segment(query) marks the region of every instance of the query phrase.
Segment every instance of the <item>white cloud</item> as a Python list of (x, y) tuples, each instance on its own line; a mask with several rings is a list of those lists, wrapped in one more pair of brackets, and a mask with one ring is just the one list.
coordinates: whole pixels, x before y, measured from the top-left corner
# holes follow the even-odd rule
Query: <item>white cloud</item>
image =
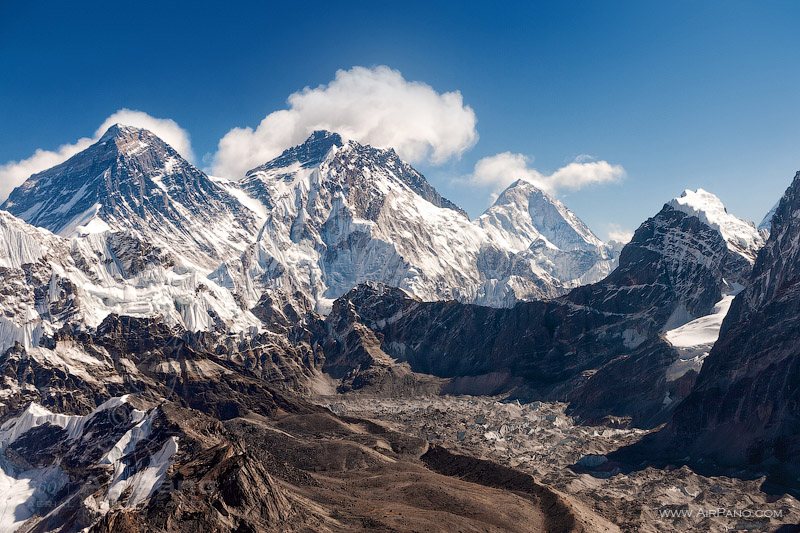
[(334, 79), (326, 85), (301, 90), (288, 97), (288, 109), (273, 112), (266, 116), (256, 128), (234, 128), (221, 139), (213, 160), (212, 173), (222, 176), (236, 178), (243, 176), (247, 171), (274, 158), (287, 148), (303, 142), (312, 131), (322, 129), (336, 132), (347, 138), (379, 147), (393, 147), (402, 158), (414, 163), (426, 160), (436, 165), (459, 156), (477, 142), (476, 117), (472, 109), (464, 104), (459, 91), (438, 93), (427, 84), (405, 80), (399, 71), (383, 66), (371, 68), (359, 67), (337, 71)]
[(521, 154), (509, 152), (503, 152), (495, 155), (482, 158), (475, 165), (469, 181), (475, 185), (489, 187), (494, 192), (504, 189), (519, 178), (536, 183), (541, 182), (542, 174), (528, 166), (529, 158)]
[(71, 144), (65, 144), (54, 150), (37, 149), (30, 157), (17, 161), (11, 161), (0, 165), (0, 202), (4, 201), (14, 188), (22, 183), (33, 174), (45, 170), (61, 163), (96, 142), (109, 127), (116, 123), (148, 129), (173, 147), (177, 152), (190, 161), (194, 160), (189, 134), (174, 121), (170, 119), (155, 118), (141, 111), (132, 110), (123, 108), (110, 115), (100, 126), (91, 138), (84, 137)]
[(632, 239), (634, 232), (631, 230), (623, 228), (619, 224), (609, 223), (607, 233), (609, 241), (616, 241), (621, 243), (626, 244)]
[(590, 159), (586, 156), (580, 156), (574, 161), (550, 174), (545, 174), (530, 166), (532, 160), (523, 154), (503, 152), (498, 154), (480, 159), (476, 164), (468, 180), (473, 185), (490, 188), (495, 194), (520, 178), (529, 181), (546, 191), (553, 193), (563, 190), (576, 190), (591, 184), (609, 183), (620, 180), (626, 174), (622, 165), (614, 165), (602, 160), (598, 161)]

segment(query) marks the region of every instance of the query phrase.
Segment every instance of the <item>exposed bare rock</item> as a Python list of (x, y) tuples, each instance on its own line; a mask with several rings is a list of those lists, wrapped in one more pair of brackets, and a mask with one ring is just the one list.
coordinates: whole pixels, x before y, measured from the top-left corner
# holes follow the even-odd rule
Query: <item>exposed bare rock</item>
[(656, 438), (657, 447), (666, 447), (669, 455), (676, 459), (715, 464), (721, 467), (745, 468), (754, 473), (769, 473), (776, 490), (800, 491), (798, 480), (800, 473), (800, 410), (797, 400), (800, 383), (800, 250), (800, 174), (799, 172), (774, 212), (769, 240), (759, 254), (747, 287), (736, 297), (722, 326), (720, 337), (703, 365), (692, 393), (678, 408), (668, 428)]

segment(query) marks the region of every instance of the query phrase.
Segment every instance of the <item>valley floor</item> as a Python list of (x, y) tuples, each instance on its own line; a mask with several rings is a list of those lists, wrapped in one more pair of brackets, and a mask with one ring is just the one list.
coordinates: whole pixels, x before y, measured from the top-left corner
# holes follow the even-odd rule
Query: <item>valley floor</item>
[[(664, 470), (650, 467), (624, 475), (609, 464), (603, 473), (604, 454), (641, 439), (646, 431), (577, 425), (565, 413), (565, 404), (536, 402), (529, 404), (502, 401), (498, 398), (462, 396), (435, 396), (412, 398), (383, 398), (353, 394), (322, 397), (318, 401), (337, 414), (371, 419), (462, 454), (488, 460), (532, 474), (536, 480), (563, 494), (578, 511), (583, 507), (587, 515), (596, 514), (614, 523), (623, 531), (772, 531), (786, 524), (800, 523), (800, 501), (788, 496), (770, 496), (759, 490), (761, 480), (744, 480), (732, 478), (700, 476), (687, 467)], [(568, 467), (577, 463), (594, 467), (595, 475), (577, 473)]]

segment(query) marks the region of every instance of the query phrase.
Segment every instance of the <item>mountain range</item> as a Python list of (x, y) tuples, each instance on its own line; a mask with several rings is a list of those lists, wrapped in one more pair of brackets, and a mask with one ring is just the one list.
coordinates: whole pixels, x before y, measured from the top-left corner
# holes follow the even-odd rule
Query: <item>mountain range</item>
[[(254, 170), (238, 182), (213, 179), (184, 160), (171, 147), (146, 130), (117, 125), (110, 128), (97, 143), (54, 168), (32, 176), (9, 196), (2, 208), (20, 220), (7, 219), (7, 231), (24, 237), (37, 231), (24, 229), (22, 222), (49, 230), (50, 251), (36, 258), (46, 270), (58, 262), (57, 283), (66, 283), (75, 295), (73, 316), (93, 328), (109, 313), (137, 316), (160, 316), (191, 331), (219, 328), (241, 331), (259, 323), (249, 312), (265, 291), (280, 291), (301, 310), (307, 302), (324, 315), (334, 299), (362, 281), (378, 281), (402, 288), (426, 300), (450, 299), (506, 307), (521, 299), (558, 295), (577, 282), (597, 280), (611, 269), (613, 253), (569, 209), (526, 182), (517, 182), (476, 222), (434, 190), (424, 177), (398, 158), (394, 152), (343, 141), (337, 133), (315, 132), (307, 141)], [(33, 336), (64, 325), (60, 317), (31, 308), (28, 312), (10, 314), (2, 347)], [(26, 280), (27, 290), (35, 291), (50, 280)]]
[[(800, 277), (800, 174), (759, 228), (728, 213), (718, 197), (701, 189), (685, 191), (640, 225), (628, 243), (604, 243), (566, 206), (527, 180), (515, 180), (482, 215), (472, 220), (391, 149), (378, 149), (323, 130), (237, 179), (209, 176), (148, 130), (115, 124), (92, 146), (17, 186), (0, 209), (0, 376), (0, 484), (10, 495), (0, 517), (0, 530), (191, 530), (211, 524), (218, 530), (312, 530), (436, 528), (437, 518), (396, 490), (408, 480), (436, 487), (474, 507), (498, 497), (546, 530), (594, 530), (592, 514), (544, 484), (445, 450), (373, 422), (338, 416), (316, 404), (314, 398), (340, 394), (413, 397), (429, 394), (497, 395), (525, 402), (566, 402), (568, 413), (583, 424), (654, 429), (634, 450), (637, 457), (680, 458), (769, 474), (790, 492), (798, 490), (797, 330), (800, 317), (795, 288)], [(488, 524), (514, 530), (515, 518), (496, 508), (468, 519), (449, 503), (440, 505), (468, 529)], [(390, 496), (378, 500), (371, 487), (347, 473), (363, 467)], [(464, 468), (504, 480), (469, 489)], [(388, 518), (399, 504), (408, 506), (413, 518)]]

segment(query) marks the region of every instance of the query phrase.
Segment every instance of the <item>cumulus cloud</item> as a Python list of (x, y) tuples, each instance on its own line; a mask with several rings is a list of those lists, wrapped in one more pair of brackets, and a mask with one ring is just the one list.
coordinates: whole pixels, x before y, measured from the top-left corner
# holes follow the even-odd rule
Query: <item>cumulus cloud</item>
[(241, 177), (249, 170), (277, 156), (285, 149), (302, 142), (315, 130), (323, 129), (337, 132), (347, 138), (379, 147), (393, 147), (402, 158), (414, 163), (424, 161), (440, 164), (454, 157), (458, 157), (477, 142), (476, 117), (472, 109), (464, 104), (462, 96), (458, 91), (439, 93), (425, 83), (406, 80), (399, 71), (383, 66), (373, 68), (355, 67), (348, 70), (338, 70), (332, 82), (313, 88), (308, 87), (289, 96), (287, 109), (273, 112), (266, 116), (256, 128), (234, 128), (221, 139), (213, 159), (212, 173), (233, 178)]
[(615, 165), (602, 160), (598, 161), (583, 156), (549, 174), (542, 173), (531, 166), (532, 159), (522, 154), (507, 152), (503, 152), (479, 160), (475, 165), (473, 172), (467, 179), (473, 185), (489, 188), (496, 193), (519, 179), (530, 181), (542, 189), (551, 193), (556, 193), (563, 190), (577, 190), (591, 184), (609, 183), (620, 180), (626, 174), (622, 165)]
[(37, 149), (30, 157), (17, 161), (11, 161), (0, 165), (0, 202), (5, 200), (12, 190), (23, 182), (34, 173), (40, 172), (61, 163), (96, 142), (109, 127), (117, 123), (147, 129), (151, 131), (173, 147), (177, 152), (190, 161), (195, 160), (189, 134), (173, 120), (153, 117), (145, 112), (123, 108), (110, 115), (95, 132), (93, 137), (83, 137), (71, 144), (65, 144), (54, 150)]

